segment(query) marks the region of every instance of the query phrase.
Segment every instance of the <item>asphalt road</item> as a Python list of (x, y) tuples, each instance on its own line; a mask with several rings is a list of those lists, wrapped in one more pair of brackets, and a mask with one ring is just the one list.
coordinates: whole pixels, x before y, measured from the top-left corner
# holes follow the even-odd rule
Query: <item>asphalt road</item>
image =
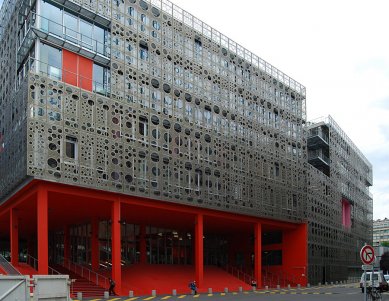
[[(135, 297), (131, 298), (127, 297), (112, 297), (107, 300), (112, 301), (182, 301), (234, 301), (238, 300), (249, 301), (297, 301), (312, 300), (325, 301), (329, 300), (346, 301), (363, 301), (364, 299), (358, 284), (342, 284), (344, 285), (321, 286), (300, 289), (260, 290), (253, 292), (247, 292), (239, 293), (235, 292), (227, 293), (201, 294), (195, 295), (183, 295), (173, 296), (169, 295), (152, 297), (152, 296)], [(382, 293), (382, 300), (386, 300), (389, 301), (389, 292)], [(88, 300), (101, 301), (106, 299), (90, 299)]]

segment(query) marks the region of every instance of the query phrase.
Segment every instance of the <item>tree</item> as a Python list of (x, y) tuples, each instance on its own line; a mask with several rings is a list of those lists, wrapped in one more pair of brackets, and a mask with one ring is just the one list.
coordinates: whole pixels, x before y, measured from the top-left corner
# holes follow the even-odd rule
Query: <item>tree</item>
[(381, 242), (380, 245), (385, 247), (389, 247), (389, 241), (383, 241), (385, 242)]
[(389, 272), (389, 251), (387, 252), (386, 252), (381, 256), (380, 265), (380, 271), (381, 269), (384, 273), (385, 274)]

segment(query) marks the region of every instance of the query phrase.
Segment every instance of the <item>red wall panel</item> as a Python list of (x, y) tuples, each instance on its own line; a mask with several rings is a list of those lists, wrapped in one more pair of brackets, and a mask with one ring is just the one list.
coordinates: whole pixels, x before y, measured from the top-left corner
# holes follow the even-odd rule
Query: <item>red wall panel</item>
[(66, 51), (68, 50), (63, 49), (62, 52), (62, 62), (63, 76), (62, 80), (67, 83), (76, 86), (78, 85), (77, 77), (78, 71), (78, 55), (72, 52)]
[(93, 66), (93, 61), (81, 56), (67, 50), (63, 49), (62, 52), (63, 53), (62, 60), (63, 77), (63, 81), (69, 84), (80, 87), (87, 90), (92, 91)]
[(82, 88), (87, 90), (92, 91), (92, 87), (93, 69), (93, 61), (90, 60), (81, 56), (79, 56), (78, 75), (79, 73), (79, 82), (78, 86)]

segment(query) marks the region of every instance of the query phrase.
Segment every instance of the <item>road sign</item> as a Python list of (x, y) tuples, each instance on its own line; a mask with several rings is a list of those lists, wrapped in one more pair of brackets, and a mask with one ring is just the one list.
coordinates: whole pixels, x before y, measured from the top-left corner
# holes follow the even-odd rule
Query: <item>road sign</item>
[(373, 270), (373, 265), (362, 265), (362, 270), (366, 271)]
[(364, 245), (366, 246), (363, 246), (360, 252), (360, 257), (362, 261), (365, 265), (369, 265), (373, 263), (375, 259), (374, 251), (373, 247), (369, 245)]

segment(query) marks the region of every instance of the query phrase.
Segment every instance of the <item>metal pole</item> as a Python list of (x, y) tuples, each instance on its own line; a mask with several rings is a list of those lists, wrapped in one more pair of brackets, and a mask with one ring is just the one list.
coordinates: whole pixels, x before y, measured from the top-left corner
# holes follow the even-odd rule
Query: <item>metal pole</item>
[(364, 274), (364, 301), (367, 301), (367, 295), (366, 288), (367, 290), (366, 281), (366, 276), (367, 272), (365, 269)]

